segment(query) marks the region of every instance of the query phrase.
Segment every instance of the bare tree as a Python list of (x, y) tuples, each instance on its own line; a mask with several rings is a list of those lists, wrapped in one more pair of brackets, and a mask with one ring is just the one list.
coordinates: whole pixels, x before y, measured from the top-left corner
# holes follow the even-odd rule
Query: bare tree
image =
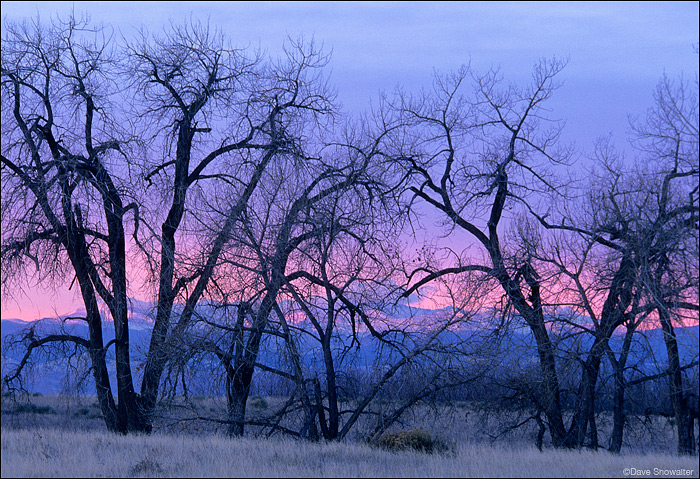
[[(2, 138), (3, 214), (3, 283), (8, 286), (9, 274), (25, 268), (27, 259), (33, 261), (42, 278), (62, 279), (71, 274), (78, 283), (85, 308), (90, 335), (88, 339), (72, 335), (51, 335), (41, 338), (27, 337), (28, 351), (51, 342), (70, 341), (86, 349), (91, 358), (97, 393), (107, 427), (112, 430), (138, 430), (144, 427), (137, 411), (129, 355), (125, 262), (125, 216), (138, 208), (122, 190), (121, 178), (114, 177), (114, 165), (121, 161), (121, 148), (128, 139), (118, 124), (118, 116), (111, 102), (116, 92), (115, 56), (111, 39), (104, 30), (89, 30), (87, 21), (70, 18), (66, 22), (56, 21), (47, 29), (38, 24), (7, 24), (2, 46), (3, 132)], [(105, 361), (106, 350), (113, 345), (117, 359), (118, 405), (114, 402)], [(115, 340), (104, 345), (98, 298), (105, 302), (114, 321)]]
[[(122, 431), (149, 431), (168, 349), (188, 324), (199, 301), (204, 295), (223, 248), (266, 168), (280, 155), (296, 155), (295, 135), (303, 135), (305, 118), (316, 118), (330, 111), (329, 95), (319, 71), (326, 59), (312, 47), (293, 46), (284, 62), (266, 65), (226, 45), (223, 36), (195, 22), (182, 27), (173, 27), (161, 38), (143, 39), (126, 47), (125, 64), (117, 63), (110, 37), (87, 30), (87, 21), (77, 22), (72, 17), (65, 23), (57, 22), (51, 27), (10, 25), (3, 41), (2, 88), (3, 98), (3, 145), (3, 204), (3, 280), (7, 285), (5, 271), (20, 271), (30, 258), (41, 271), (73, 272), (80, 286), (90, 331), (89, 339), (72, 336), (33, 338), (26, 344), (30, 350), (49, 342), (70, 340), (86, 348), (91, 355), (98, 394), (108, 429)], [(134, 391), (128, 333), (126, 235), (128, 229), (156, 276), (157, 302), (155, 319), (140, 395)], [(140, 165), (126, 151), (130, 135), (115, 139), (120, 124), (132, 126), (145, 146), (146, 163)], [(114, 344), (117, 361), (118, 404), (113, 400), (104, 358), (108, 348)], [(98, 299), (106, 303), (115, 326), (115, 340), (104, 345)], [(187, 222), (206, 225), (210, 239), (197, 251)], [(129, 76), (128, 89), (120, 93), (114, 85), (120, 81), (118, 66)], [(149, 186), (162, 192), (162, 199), (155, 206), (148, 203)], [(211, 209), (213, 197), (228, 200), (225, 208)], [(185, 304), (176, 319), (173, 306), (178, 296)], [(139, 165), (144, 172), (142, 184), (132, 172)], [(127, 229), (125, 217), (131, 211), (134, 221)], [(161, 159), (154, 152), (149, 146), (163, 147)], [(116, 107), (127, 105), (130, 97), (134, 99), (131, 110)], [(153, 225), (161, 221), (160, 233)], [(17, 198), (25, 204), (20, 210)]]
[[(183, 309), (172, 332), (175, 342), (186, 328), (211, 278), (225, 244), (229, 240), (265, 170), (279, 157), (301, 155), (296, 136), (304, 133), (305, 124), (331, 112), (330, 94), (317, 70), (326, 64), (326, 59), (313, 45), (291, 44), (285, 61), (257, 71), (251, 69), (256, 62), (248, 60), (237, 51), (225, 48), (221, 35), (210, 39), (208, 30), (197, 27), (191, 31), (187, 28), (174, 31), (167, 39), (155, 41), (155, 49), (147, 42), (131, 49), (137, 77), (150, 111), (166, 116), (159, 121), (174, 122), (177, 135), (175, 160), (166, 159), (148, 174), (148, 179), (168, 168), (174, 168), (173, 200), (162, 228), (157, 311), (142, 391), (144, 398), (151, 408), (157, 398), (157, 388), (168, 354), (167, 336), (174, 301), (178, 294), (185, 293)], [(226, 203), (218, 212), (222, 213), (208, 229), (216, 234), (202, 253), (204, 262), (185, 262), (195, 268), (178, 267), (175, 251), (176, 233), (185, 213), (185, 197), (189, 189), (204, 181), (213, 192), (211, 181), (216, 178), (222, 187), (208, 203)], [(224, 122), (224, 129), (212, 138), (200, 139), (199, 145), (193, 140), (200, 135), (211, 135), (218, 120)], [(210, 110), (220, 96), (223, 100), (218, 109)], [(189, 164), (195, 152), (200, 159), (198, 163)], [(186, 285), (191, 282), (193, 288), (185, 294)]]
[[(252, 321), (253, 327), (245, 348), (241, 349), (243, 358), (233, 358), (237, 375), (246, 374), (239, 380), (234, 380), (232, 385), (239, 385), (237, 390), (229, 391), (238, 404), (233, 419), (241, 423), (245, 416), (245, 405), (262, 335), (270, 325), (270, 314), (275, 313), (281, 321), (277, 329), (279, 334), (286, 339), (294, 363), (293, 372), (298, 381), (302, 381), (301, 366), (289, 334), (289, 328), (279, 304), (284, 295), (283, 291), (293, 278), (288, 271), (290, 261), (300, 264), (306, 274), (309, 268), (308, 262), (299, 257), (306, 248), (306, 243), (313, 242), (337, 228), (348, 228), (344, 223), (347, 217), (335, 217), (324, 214), (323, 204), (361, 189), (372, 191), (377, 183), (369, 176), (367, 167), (361, 163), (342, 164), (324, 161), (313, 176), (309, 165), (313, 161), (307, 158), (304, 178), (304, 187), (296, 189), (296, 193), (282, 217), (279, 226), (275, 227), (275, 216), (270, 215), (269, 208), (258, 208), (250, 211), (246, 219), (246, 242), (255, 255), (257, 274), (263, 287), (259, 306)], [(285, 176), (286, 188), (300, 186)], [(259, 221), (263, 219), (272, 220), (272, 224), (265, 225)], [(275, 195), (278, 208), (283, 195)]]
[(634, 126), (642, 152), (648, 156), (655, 185), (651, 191), (647, 217), (648, 231), (647, 241), (650, 246), (650, 260), (642, 265), (641, 280), (649, 299), (649, 307), (655, 310), (663, 332), (668, 356), (669, 394), (677, 425), (679, 454), (695, 455), (694, 419), (689, 403), (690, 390), (683, 378), (681, 362), (673, 323), (674, 319), (682, 324), (684, 317), (697, 324), (699, 280), (697, 268), (698, 234), (700, 211), (700, 196), (698, 192), (700, 178), (699, 157), (700, 142), (698, 108), (698, 76), (692, 88), (682, 82), (676, 85), (666, 77), (658, 84), (654, 106), (648, 111), (645, 123)]
[[(221, 304), (233, 304), (238, 314), (216, 320), (202, 314), (199, 323), (192, 323), (180, 355), (184, 358), (204, 353), (214, 355), (222, 366), (229, 412), (226, 421), (230, 435), (242, 435), (246, 424), (310, 439), (340, 440), (348, 435), (365, 415), (379, 417), (373, 436), (380, 434), (419, 401), (443, 389), (471, 382), (477, 374), (466, 374), (461, 360), (476, 353), (465, 346), (477, 334), (462, 331), (474, 315), (462, 302), (473, 303), (478, 281), (471, 290), (460, 283), (458, 288), (465, 298), (452, 297), (452, 307), (429, 316), (413, 318), (409, 308), (396, 307), (403, 289), (395, 282), (404, 276), (405, 264), (397, 238), (403, 222), (383, 179), (390, 176), (383, 164), (384, 156), (376, 149), (377, 141), (364, 146), (348, 143), (326, 145), (319, 153), (268, 171), (247, 209), (237, 237), (231, 239), (221, 258), (226, 262), (217, 281)], [(255, 371), (278, 375), (293, 386), (288, 401), (268, 417), (246, 418), (246, 404)], [(379, 397), (390, 396), (400, 382), (395, 378), (410, 369), (421, 370), (425, 377), (415, 381), (416, 389), (397, 399), (389, 412), (372, 410)], [(349, 395), (343, 378), (352, 367), (367, 374), (375, 367), (378, 375), (352, 394), (353, 404), (344, 401)], [(273, 354), (264, 354), (264, 341), (278, 346)], [(369, 351), (377, 351), (374, 367), (366, 363)], [(295, 175), (300, 168), (305, 174)]]
[[(391, 143), (387, 142), (387, 149), (396, 161), (404, 165), (412, 180), (408, 190), (416, 200), (442, 214), (449, 229), (472, 238), (483, 252), (484, 262), (478, 262), (473, 254), (465, 254), (452, 266), (428, 272), (417, 270), (416, 280), (408, 292), (412, 292), (442, 276), (477, 271), (487, 274), (500, 285), (507, 299), (531, 331), (537, 344), (542, 384), (541, 402), (554, 446), (571, 446), (564, 426), (554, 348), (547, 329), (547, 320), (543, 310), (540, 277), (527, 257), (512, 256), (501, 241), (502, 219), (513, 209), (522, 210), (536, 203), (538, 196), (556, 190), (551, 176), (556, 166), (566, 162), (567, 151), (555, 151), (558, 128), (543, 128), (543, 105), (556, 88), (555, 77), (566, 62), (553, 60), (540, 62), (534, 69), (532, 84), (526, 88), (500, 88), (500, 74), (495, 70), (479, 77), (465, 68), (450, 76), (436, 78), (432, 93), (411, 97), (402, 93), (386, 105), (385, 115), (392, 126)], [(466, 97), (462, 93), (472, 75), (474, 94)]]
[[(698, 203), (697, 182), (697, 109), (692, 92), (683, 87), (676, 90), (666, 78), (658, 88), (655, 107), (650, 111), (645, 126), (636, 127), (639, 150), (644, 162), (627, 168), (607, 141), (600, 141), (595, 152), (599, 170), (590, 173), (583, 197), (576, 195), (563, 209), (557, 208), (541, 216), (533, 212), (535, 220), (547, 229), (560, 232), (554, 241), (538, 245), (539, 253), (530, 250), (538, 260), (553, 266), (552, 276), (562, 297), (551, 303), (573, 307), (587, 321), (569, 324), (593, 336), (593, 343), (581, 362), (582, 372), (574, 415), (569, 433), (577, 444), (583, 445), (586, 434), (590, 433), (590, 444), (596, 448), (598, 443), (594, 412), (596, 385), (603, 357), (607, 355), (615, 371), (616, 393), (611, 450), (619, 452), (622, 442), (624, 414), (625, 365), (630, 352), (632, 337), (642, 323), (650, 323), (655, 313), (664, 332), (669, 361), (669, 374), (673, 375), (671, 404), (687, 418), (689, 414), (681, 374), (681, 366), (670, 314), (684, 316), (683, 311), (697, 311), (698, 279), (692, 252), (696, 251)], [(679, 418), (679, 453), (692, 453), (694, 446), (692, 419)], [(608, 343), (616, 329), (624, 325), (627, 332), (617, 358)]]
[[(673, 304), (697, 309), (688, 293), (697, 289), (697, 282), (676, 250), (691, 251), (697, 222), (697, 187), (691, 186), (697, 175), (697, 112), (689, 92), (667, 91), (662, 106), (649, 116), (652, 134), (645, 130), (646, 138), (654, 138), (657, 171), (627, 171), (605, 160), (600, 183), (590, 187), (585, 206), (557, 173), (558, 166), (567, 163), (567, 150), (556, 150), (557, 128), (543, 128), (542, 105), (557, 87), (552, 80), (564, 64), (554, 61), (537, 64), (530, 89), (500, 88), (497, 71), (480, 76), (471, 73), (475, 92), (469, 97), (461, 93), (471, 74), (466, 68), (452, 76), (436, 77), (432, 92), (414, 96), (400, 93), (381, 110), (382, 127), (387, 133), (386, 149), (394, 161), (405, 166), (416, 213), (427, 207), (441, 212), (451, 237), (466, 234), (481, 250), (485, 260), (480, 263), (474, 250), (453, 256), (453, 264), (432, 269), (418, 268), (408, 295), (444, 276), (479, 271), (489, 276), (503, 288), (506, 310), (512, 308), (533, 333), (540, 365), (540, 385), (533, 396), (544, 416), (555, 447), (585, 445), (599, 447), (594, 405), (600, 365), (606, 354), (615, 359), (608, 342), (616, 329), (624, 324), (632, 335), (644, 315), (650, 314), (651, 269), (672, 281), (670, 271), (681, 272), (684, 279), (664, 294), (669, 298), (678, 295)], [(558, 365), (561, 354), (575, 354), (581, 367), (581, 380), (575, 395), (574, 414), (569, 428), (564, 421)], [(585, 353), (556, 349), (568, 335), (579, 344), (590, 335), (593, 341)], [(664, 254), (674, 255), (675, 267), (659, 270)], [(621, 373), (629, 350), (623, 350), (616, 361)], [(559, 308), (573, 306), (577, 315), (556, 313)], [(569, 205), (566, 211), (546, 205)], [(654, 189), (643, 187), (653, 178)], [(509, 224), (511, 235), (502, 234)], [(665, 337), (673, 338), (670, 326)], [(669, 358), (678, 356), (670, 348)], [(616, 425), (617, 444), (621, 437)], [(607, 154), (604, 145), (598, 153)]]

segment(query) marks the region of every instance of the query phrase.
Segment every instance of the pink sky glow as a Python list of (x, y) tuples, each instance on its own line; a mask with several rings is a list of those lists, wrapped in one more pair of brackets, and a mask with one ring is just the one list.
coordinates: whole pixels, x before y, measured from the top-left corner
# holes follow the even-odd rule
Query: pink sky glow
[[(620, 149), (627, 149), (628, 118), (642, 117), (652, 102), (652, 94), (661, 76), (694, 78), (698, 70), (698, 56), (693, 47), (698, 44), (698, 2), (280, 2), (38, 2), (2, 1), (2, 21), (19, 21), (39, 17), (43, 23), (58, 14), (64, 17), (71, 11), (90, 14), (92, 22), (108, 24), (127, 38), (143, 25), (156, 34), (171, 20), (177, 25), (193, 16), (221, 29), (237, 46), (261, 47), (276, 57), (286, 37), (313, 37), (333, 54), (329, 67), (331, 84), (337, 88), (339, 100), (350, 113), (360, 113), (376, 103), (379, 91), (391, 92), (397, 84), (412, 92), (430, 85), (433, 72), (448, 73), (469, 62), (477, 72), (499, 65), (506, 80), (523, 86), (529, 82), (533, 64), (542, 57), (569, 58), (569, 64), (558, 78), (564, 83), (548, 104), (553, 118), (566, 120), (562, 141), (575, 143), (581, 150), (590, 151), (596, 138), (610, 134)], [(68, 285), (38, 286), (32, 283), (19, 290), (2, 291), (1, 317), (28, 320), (70, 313), (82, 307), (76, 284), (69, 292)], [(148, 293), (132, 278), (130, 295), (146, 301)], [(434, 299), (424, 297), (413, 306), (438, 307)]]

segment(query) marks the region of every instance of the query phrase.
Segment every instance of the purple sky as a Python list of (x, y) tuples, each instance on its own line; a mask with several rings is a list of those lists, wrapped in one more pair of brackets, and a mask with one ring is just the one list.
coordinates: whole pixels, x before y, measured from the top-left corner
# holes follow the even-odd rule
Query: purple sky
[[(179, 24), (191, 15), (223, 29), (236, 46), (259, 46), (277, 56), (285, 37), (312, 36), (332, 52), (331, 79), (346, 110), (357, 112), (366, 109), (380, 90), (391, 91), (398, 83), (410, 91), (430, 85), (433, 69), (446, 74), (468, 62), (479, 72), (499, 64), (507, 81), (523, 85), (529, 80), (532, 66), (539, 57), (568, 57), (571, 61), (559, 78), (565, 83), (549, 104), (553, 117), (567, 120), (563, 138), (589, 150), (596, 137), (612, 133), (617, 144), (624, 149), (629, 115), (640, 116), (651, 105), (653, 89), (664, 72), (674, 79), (681, 74), (693, 81), (698, 71), (698, 57), (693, 47), (698, 41), (699, 2), (280, 2), (30, 2), (2, 1), (2, 20), (20, 20), (40, 15), (42, 22), (57, 14), (65, 16), (73, 7), (77, 13), (88, 12), (93, 21), (110, 24), (127, 37), (142, 25), (156, 33), (171, 20)], [(2, 317), (20, 317), (24, 319), (52, 313), (46, 302), (65, 304), (67, 294), (52, 289), (41, 298), (25, 298), (21, 308), (13, 301), (3, 301)]]

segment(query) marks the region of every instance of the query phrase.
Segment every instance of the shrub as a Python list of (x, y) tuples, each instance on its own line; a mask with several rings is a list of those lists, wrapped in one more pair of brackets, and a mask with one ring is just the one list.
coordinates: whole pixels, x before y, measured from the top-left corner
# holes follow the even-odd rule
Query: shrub
[(448, 443), (439, 439), (432, 437), (431, 433), (421, 429), (415, 428), (409, 431), (400, 431), (383, 435), (375, 442), (378, 446), (388, 450), (395, 451), (413, 450), (431, 453), (446, 453), (453, 449)]
[(101, 414), (99, 411), (95, 411), (93, 408), (83, 407), (76, 410), (73, 414), (74, 417), (79, 418), (86, 418), (88, 419), (101, 418)]
[(142, 460), (130, 468), (129, 475), (133, 477), (154, 477), (163, 476), (164, 471), (160, 463), (155, 459), (151, 457), (147, 457)]
[(23, 404), (18, 404), (14, 409), (14, 413), (23, 413), (46, 414), (58, 414), (52, 407), (48, 406), (38, 406), (34, 404), (30, 403), (25, 403)]
[(248, 405), (254, 408), (259, 409), (267, 409), (268, 405), (267, 401), (262, 397), (260, 396), (253, 396), (248, 400)]

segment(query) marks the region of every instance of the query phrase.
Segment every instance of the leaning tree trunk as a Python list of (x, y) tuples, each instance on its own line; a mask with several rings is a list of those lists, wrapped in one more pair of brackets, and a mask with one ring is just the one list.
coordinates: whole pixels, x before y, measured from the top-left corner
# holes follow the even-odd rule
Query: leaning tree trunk
[(609, 451), (613, 453), (619, 454), (622, 446), (626, 420), (626, 416), (624, 408), (627, 383), (624, 376), (624, 372), (631, 348), (633, 336), (639, 323), (637, 322), (628, 322), (627, 329), (619, 359), (616, 359), (613, 352), (608, 344), (607, 353), (614, 371), (614, 378), (615, 390), (613, 404), (613, 429), (610, 442)]
[(89, 333), (89, 346), (88, 351), (91, 361), (98, 402), (107, 430), (111, 432), (124, 432), (119, 416), (111, 388), (109, 374), (106, 364), (101, 318), (92, 286), (79, 279), (83, 298), (86, 309), (86, 314)]
[(571, 438), (567, 433), (564, 424), (560, 396), (560, 391), (553, 347), (547, 333), (543, 322), (530, 325), (534, 334), (537, 344), (543, 383), (543, 391), (542, 404), (545, 415), (554, 447), (574, 447)]
[(529, 265), (525, 265), (521, 270), (530, 288), (530, 301), (532, 305), (528, 304), (517, 282), (509, 277), (505, 270), (500, 254), (497, 250), (492, 249), (492, 257), (494, 264), (500, 266), (499, 281), (516, 308), (528, 325), (536, 341), (542, 379), (541, 407), (544, 412), (554, 447), (573, 447), (571, 436), (567, 434), (564, 424), (560, 395), (560, 389), (556, 367), (554, 348), (546, 327), (542, 308), (539, 283), (534, 272)]
[(86, 311), (86, 318), (89, 332), (88, 351), (92, 363), (93, 377), (95, 381), (96, 393), (105, 424), (108, 430), (112, 432), (125, 432), (124, 423), (120, 418), (111, 388), (110, 380), (106, 362), (101, 318), (94, 286), (90, 278), (88, 261), (89, 257), (84, 235), (78, 232), (78, 226), (72, 213), (68, 197), (63, 197), (63, 204), (64, 216), (66, 220), (66, 236), (64, 244), (67, 253), (74, 270)]

